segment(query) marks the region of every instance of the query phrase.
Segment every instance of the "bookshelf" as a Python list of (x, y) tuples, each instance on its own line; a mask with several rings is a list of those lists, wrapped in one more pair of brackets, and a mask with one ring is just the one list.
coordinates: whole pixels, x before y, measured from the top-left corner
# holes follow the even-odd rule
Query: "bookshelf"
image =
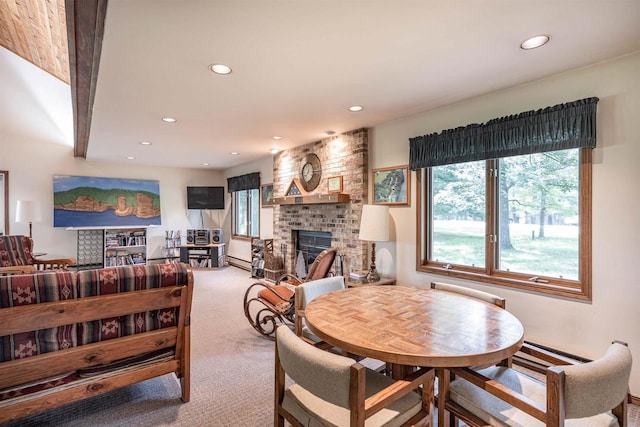
[(163, 252), (165, 256), (165, 263), (172, 263), (179, 262), (180, 255), (181, 237), (181, 230), (165, 230), (165, 241), (163, 249)]
[(128, 229), (104, 229), (104, 267), (110, 267), (129, 265), (144, 265), (147, 261), (147, 232), (145, 228), (132, 228)]
[(264, 268), (265, 268), (265, 252), (273, 253), (273, 239), (267, 239), (251, 238), (251, 256), (252, 260), (251, 275), (252, 278), (263, 278), (265, 274)]

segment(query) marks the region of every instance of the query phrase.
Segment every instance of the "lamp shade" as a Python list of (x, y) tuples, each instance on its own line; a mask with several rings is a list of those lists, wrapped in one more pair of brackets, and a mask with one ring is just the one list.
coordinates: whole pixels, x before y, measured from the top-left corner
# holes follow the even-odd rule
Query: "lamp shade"
[(359, 239), (362, 240), (377, 242), (389, 241), (389, 207), (384, 205), (363, 205), (362, 215), (360, 225)]
[(42, 219), (39, 203), (35, 201), (30, 201), (18, 200), (17, 204), (16, 215), (16, 222), (23, 222), (28, 223), (41, 221)]

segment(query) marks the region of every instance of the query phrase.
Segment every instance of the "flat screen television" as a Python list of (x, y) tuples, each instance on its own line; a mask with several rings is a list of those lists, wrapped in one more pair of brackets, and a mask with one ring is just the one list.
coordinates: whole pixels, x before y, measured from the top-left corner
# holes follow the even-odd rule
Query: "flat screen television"
[(187, 187), (187, 204), (188, 209), (224, 209), (225, 202), (224, 187), (222, 186), (213, 186), (209, 187)]

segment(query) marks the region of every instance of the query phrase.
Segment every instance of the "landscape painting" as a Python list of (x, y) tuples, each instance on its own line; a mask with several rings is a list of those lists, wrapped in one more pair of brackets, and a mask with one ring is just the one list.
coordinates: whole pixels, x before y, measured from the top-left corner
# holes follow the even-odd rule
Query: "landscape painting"
[(54, 175), (53, 179), (54, 197), (54, 227), (101, 227), (124, 226), (144, 226), (161, 225), (159, 181), (153, 180), (126, 179), (82, 176)]

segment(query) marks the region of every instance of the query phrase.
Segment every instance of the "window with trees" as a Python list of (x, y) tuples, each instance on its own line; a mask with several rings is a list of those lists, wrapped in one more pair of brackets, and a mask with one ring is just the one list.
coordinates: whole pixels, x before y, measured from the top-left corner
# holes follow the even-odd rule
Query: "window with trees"
[(234, 230), (234, 235), (242, 237), (259, 237), (259, 189), (252, 189), (250, 190), (244, 190), (233, 192), (233, 202), (232, 206)]
[[(595, 107), (597, 97), (492, 121), (485, 125), (474, 125), (454, 131), (468, 131), (464, 135), (450, 131), (412, 139), (410, 157), (418, 178), (418, 208), (421, 213), (418, 230), (418, 271), (467, 279), (583, 299), (591, 299), (591, 150), (595, 143)], [(526, 131), (513, 132), (514, 122), (524, 117), (528, 120), (518, 122)], [(506, 123), (509, 128), (508, 133), (499, 128)], [(500, 143), (492, 145), (491, 138), (499, 139)], [(505, 150), (506, 146), (513, 145), (518, 149)]]
[(260, 184), (260, 174), (256, 172), (244, 175), (227, 178), (228, 190), (232, 195), (232, 233), (234, 237), (250, 238), (259, 236), (259, 226), (260, 196), (259, 192)]

